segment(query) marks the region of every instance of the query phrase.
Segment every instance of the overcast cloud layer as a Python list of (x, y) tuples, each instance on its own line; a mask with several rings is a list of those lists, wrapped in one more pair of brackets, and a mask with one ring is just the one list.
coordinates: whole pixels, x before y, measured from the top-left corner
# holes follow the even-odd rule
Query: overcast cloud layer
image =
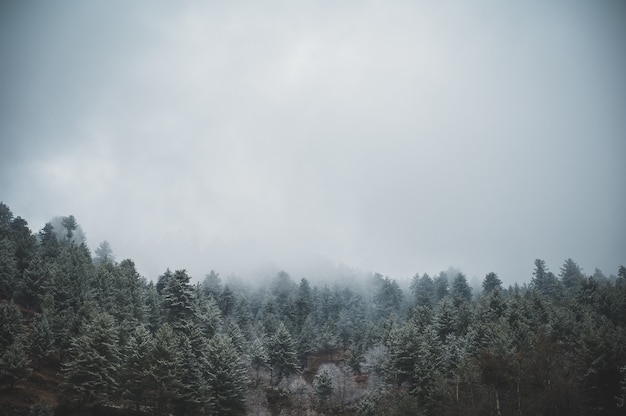
[(247, 275), (254, 267), (270, 264), (306, 278), (306, 266), (318, 260), (347, 265), (400, 278), (458, 267), (470, 277), (496, 271), (506, 283), (529, 281), (535, 257), (545, 259), (554, 272), (570, 256), (590, 274), (598, 266), (608, 275), (626, 262), (626, 86), (625, 11), (621, 2), (379, 1), (69, 2), (13, 2), (0, 5), (0, 199), (38, 231), (53, 216), (75, 214), (93, 248), (108, 239), (118, 259), (132, 258), (143, 275), (154, 279), (167, 268), (185, 268), (197, 279), (210, 270)]

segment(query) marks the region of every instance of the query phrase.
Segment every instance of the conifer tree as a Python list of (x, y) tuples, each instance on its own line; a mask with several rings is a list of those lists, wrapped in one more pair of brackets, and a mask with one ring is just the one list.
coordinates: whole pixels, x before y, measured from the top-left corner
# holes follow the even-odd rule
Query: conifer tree
[(92, 320), (83, 324), (79, 335), (72, 339), (69, 360), (63, 364), (62, 374), (65, 380), (64, 389), (67, 393), (80, 395), (82, 405), (92, 405), (106, 402), (111, 399), (112, 394), (117, 385), (117, 376), (120, 366), (120, 353), (118, 343), (118, 331), (114, 319), (108, 314), (104, 312), (96, 312)]
[(195, 318), (195, 293), (189, 282), (190, 278), (185, 270), (176, 270), (168, 281), (167, 285), (163, 292), (164, 294), (164, 307), (167, 317), (167, 321), (176, 332), (184, 330), (185, 326)]
[(174, 409), (174, 414), (184, 416), (201, 414), (205, 409), (205, 400), (207, 404), (212, 403), (211, 398), (207, 393), (207, 382), (203, 379), (199, 360), (195, 355), (188, 337), (181, 335), (179, 342), (179, 349), (181, 353), (180, 368), (180, 377), (178, 381), (178, 390), (176, 396), (173, 401)]
[(245, 388), (247, 381), (246, 372), (239, 353), (229, 338), (223, 334), (217, 334), (211, 341), (208, 353), (209, 369), (212, 375), (211, 386), (211, 391), (214, 401), (216, 415), (245, 415), (246, 409)]
[(268, 339), (267, 349), (269, 353), (271, 369), (272, 369), (272, 379), (276, 375), (275, 380), (271, 381), (278, 385), (284, 376), (288, 376), (298, 371), (298, 365), (295, 344), (289, 332), (281, 321), (275, 334)]
[(28, 358), (24, 344), (21, 339), (17, 339), (5, 349), (0, 356), (0, 382), (8, 382), (10, 390), (15, 387), (16, 383), (29, 377), (32, 372), (30, 365), (30, 359)]
[(332, 376), (329, 371), (325, 368), (321, 368), (319, 373), (315, 377), (313, 383), (314, 390), (321, 408), (326, 408), (331, 396), (334, 389)]
[(160, 415), (164, 415), (169, 414), (173, 402), (178, 396), (180, 386), (182, 359), (178, 345), (178, 340), (170, 325), (166, 323), (159, 329), (155, 335), (154, 342), (148, 358), (148, 383), (155, 412)]
[(472, 299), (472, 290), (469, 285), (467, 281), (466, 276), (462, 273), (458, 273), (455, 277), (453, 281), (451, 289), (451, 293), (455, 306), (458, 307), (464, 302), (469, 303)]
[(482, 287), (485, 293), (489, 293), (490, 292), (496, 288), (502, 288), (501, 285), (502, 283), (497, 274), (493, 272), (489, 272), (485, 277), (482, 283)]
[(37, 370), (41, 367), (42, 360), (44, 359), (55, 350), (54, 343), (54, 335), (48, 320), (46, 314), (37, 314), (34, 320), (33, 329), (30, 336), (30, 351), (37, 359)]
[(17, 340), (23, 333), (23, 319), (21, 311), (18, 308), (13, 302), (9, 303), (0, 302), (0, 351), (2, 351)]
[(269, 355), (264, 342), (259, 338), (255, 338), (250, 347), (249, 354), (252, 368), (256, 371), (256, 375), (255, 384), (258, 385), (259, 381), (259, 373), (260, 369), (269, 365), (270, 360)]
[(139, 324), (131, 334), (124, 348), (124, 362), (121, 373), (122, 374), (121, 381), (122, 397), (128, 400), (135, 405), (136, 410), (139, 411), (141, 406), (145, 401), (146, 392), (150, 379), (150, 364), (149, 360), (153, 347), (153, 338), (149, 331), (143, 326)]
[(14, 257), (15, 247), (8, 237), (0, 238), (0, 299), (5, 299), (9, 300), (13, 298), (14, 293), (16, 286), (17, 272), (18, 274), (16, 262)]

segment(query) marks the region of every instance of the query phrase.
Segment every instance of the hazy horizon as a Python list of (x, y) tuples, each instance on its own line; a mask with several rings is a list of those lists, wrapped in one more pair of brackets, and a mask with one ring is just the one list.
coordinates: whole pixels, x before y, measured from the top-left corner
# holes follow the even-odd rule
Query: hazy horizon
[(117, 259), (132, 258), (143, 276), (153, 280), (167, 269), (185, 269), (198, 281), (211, 270), (248, 277), (263, 270), (284, 269), (296, 279), (342, 266), (402, 279), (458, 268), (470, 279), (495, 271), (506, 285), (530, 281), (534, 259), (541, 257), (555, 274), (566, 258), (573, 258), (588, 275), (597, 267), (607, 275), (616, 274), (626, 252), (626, 163), (626, 92), (625, 7), (619, 2), (586, 3), (529, 1), (519, 5), (493, 2), (279, 2), (121, 2), (3, 2), (0, 9), (0, 198), (36, 232), (55, 216), (74, 215), (85, 232), (91, 251), (107, 239)]

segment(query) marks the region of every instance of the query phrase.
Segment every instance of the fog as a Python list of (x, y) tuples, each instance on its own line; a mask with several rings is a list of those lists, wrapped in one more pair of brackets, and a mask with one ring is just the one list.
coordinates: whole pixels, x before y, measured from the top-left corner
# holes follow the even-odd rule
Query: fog
[(554, 272), (570, 256), (589, 274), (597, 267), (609, 275), (626, 261), (625, 181), (626, 177), (626, 88), (625, 9), (620, 2), (492, 2), (321, 1), (139, 2), (2, 2), (0, 13), (0, 199), (36, 231), (55, 216), (74, 214), (92, 250), (103, 240), (109, 241), (118, 260), (132, 258), (143, 275), (153, 280), (167, 268), (185, 268), (196, 280), (211, 270), (248, 277), (283, 268), (297, 278), (346, 267), (402, 278), (425, 272), (433, 274), (452, 266), (473, 278), (495, 271), (506, 284), (529, 281), (535, 257), (544, 259)]

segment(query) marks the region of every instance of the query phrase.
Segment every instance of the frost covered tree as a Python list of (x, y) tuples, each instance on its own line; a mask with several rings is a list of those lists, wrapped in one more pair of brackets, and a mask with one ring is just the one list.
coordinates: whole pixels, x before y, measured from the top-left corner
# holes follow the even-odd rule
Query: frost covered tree
[(153, 347), (153, 338), (149, 331), (143, 326), (139, 324), (131, 334), (124, 348), (124, 361), (121, 372), (121, 380), (120, 387), (122, 391), (122, 397), (130, 403), (135, 405), (135, 409), (139, 411), (142, 404), (145, 403), (146, 390), (148, 389), (150, 373), (150, 364), (149, 360)]
[(63, 365), (62, 374), (64, 380), (63, 389), (71, 395), (79, 395), (82, 405), (93, 405), (107, 402), (118, 383), (117, 376), (120, 365), (120, 355), (118, 339), (118, 330), (114, 320), (110, 315), (104, 312), (96, 312), (92, 320), (83, 324), (79, 335), (72, 339), (69, 358)]
[(267, 349), (269, 354), (271, 370), (272, 382), (278, 384), (285, 377), (298, 372), (298, 363), (295, 344), (290, 334), (285, 325), (281, 322), (278, 327), (275, 334), (268, 338)]
[(41, 367), (42, 360), (49, 356), (55, 350), (54, 341), (54, 335), (52, 331), (51, 326), (47, 318), (46, 314), (37, 314), (34, 319), (33, 329), (30, 335), (30, 351), (37, 359), (37, 370)]
[(210, 382), (214, 403), (216, 415), (244, 415), (246, 411), (245, 389), (247, 381), (246, 372), (239, 353), (229, 338), (223, 334), (218, 334), (210, 342), (208, 354), (208, 367), (212, 377)]
[(26, 353), (26, 349), (21, 339), (16, 339), (4, 350), (0, 356), (0, 382), (5, 382), (9, 384), (9, 388), (13, 389), (18, 382), (29, 377), (32, 372), (30, 365), (30, 361)]

